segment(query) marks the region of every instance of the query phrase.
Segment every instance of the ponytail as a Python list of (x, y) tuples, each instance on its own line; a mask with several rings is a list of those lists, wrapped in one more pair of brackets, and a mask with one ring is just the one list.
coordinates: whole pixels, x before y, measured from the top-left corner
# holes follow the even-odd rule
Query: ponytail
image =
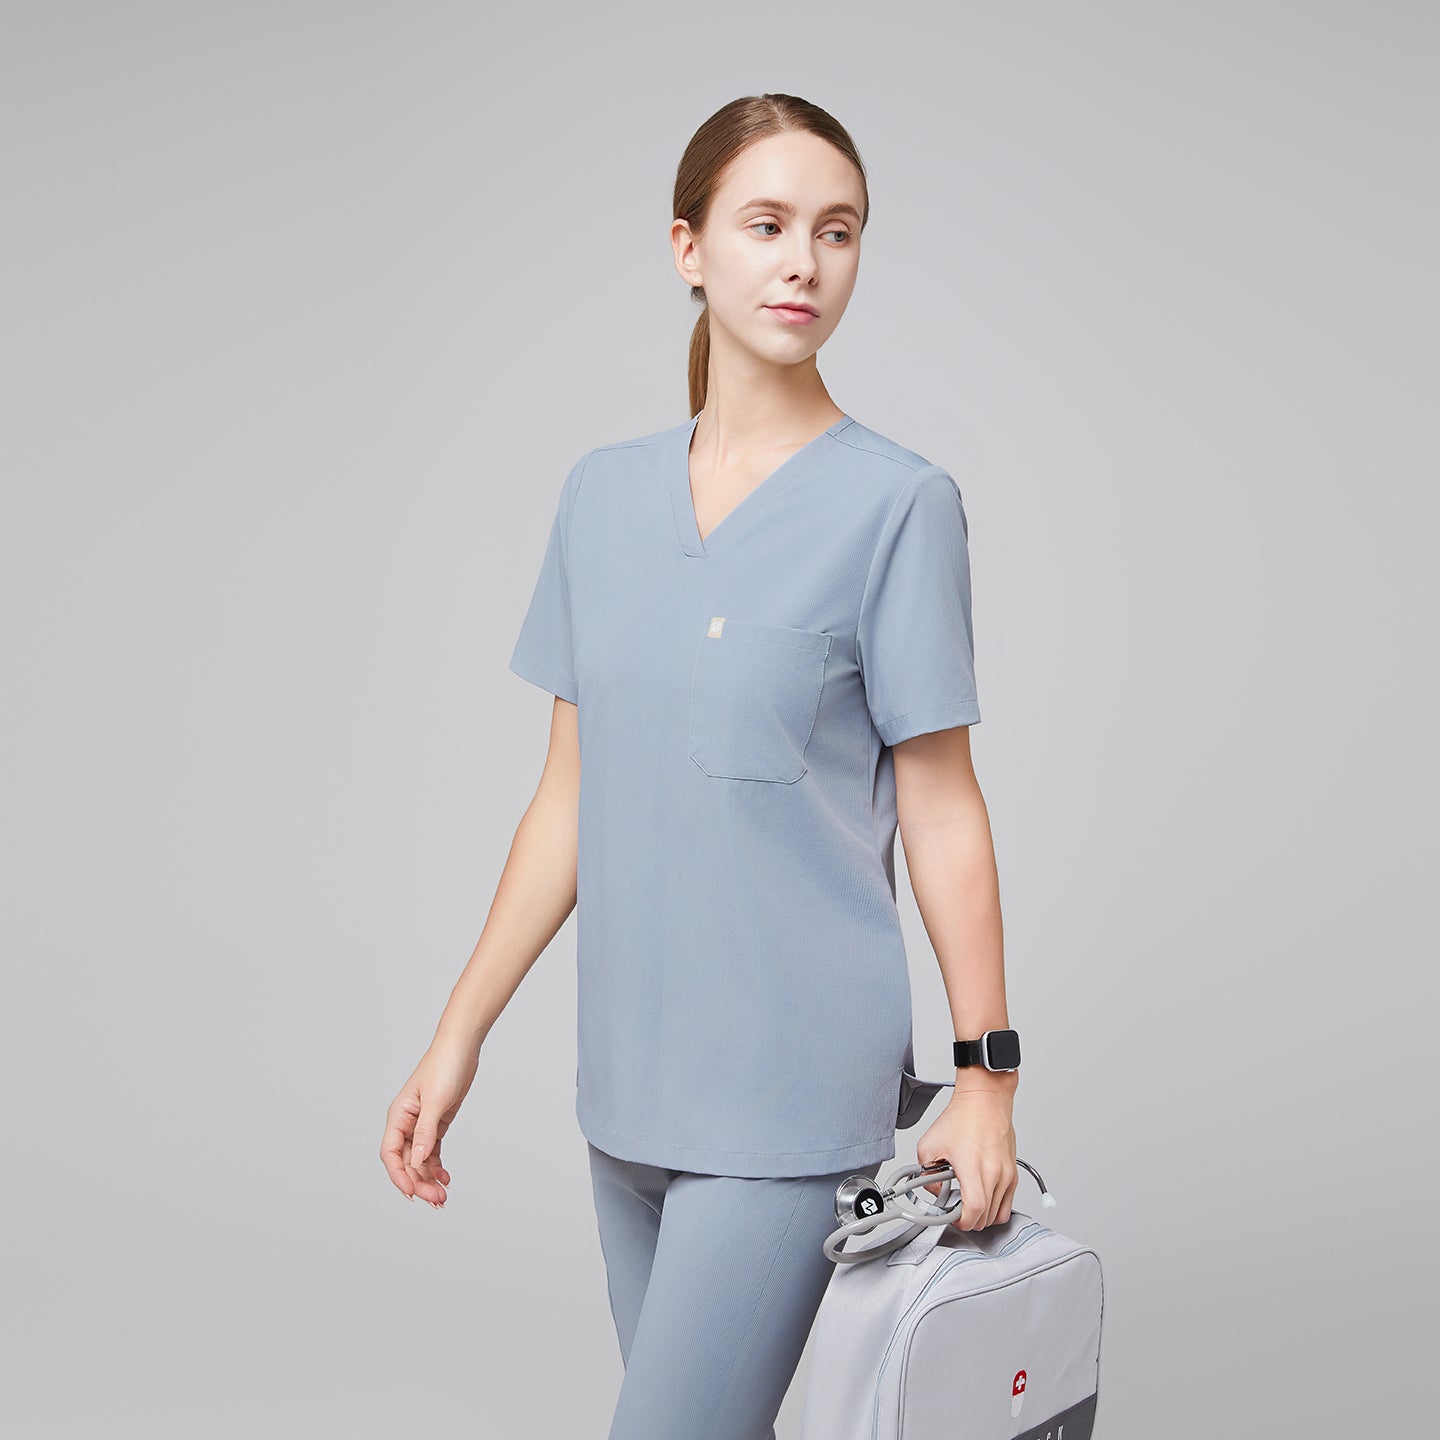
[(690, 413), (692, 417), (703, 409), (707, 392), (710, 345), (709, 309), (705, 299), (703, 287), (694, 286), (691, 295), (702, 302), (701, 312), (692, 331), (689, 350), (688, 380)]

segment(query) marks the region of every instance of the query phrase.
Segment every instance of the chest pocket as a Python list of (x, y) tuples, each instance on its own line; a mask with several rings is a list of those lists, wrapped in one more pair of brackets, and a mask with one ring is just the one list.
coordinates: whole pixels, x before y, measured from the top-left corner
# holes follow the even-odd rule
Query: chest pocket
[(832, 639), (828, 633), (715, 616), (696, 645), (689, 722), (690, 758), (710, 777), (791, 783), (806, 774), (805, 754), (818, 711)]

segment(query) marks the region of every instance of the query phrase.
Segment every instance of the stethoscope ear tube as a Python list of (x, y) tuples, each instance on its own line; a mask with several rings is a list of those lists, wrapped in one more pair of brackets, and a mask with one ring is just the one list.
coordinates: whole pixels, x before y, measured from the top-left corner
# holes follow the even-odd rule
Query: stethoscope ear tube
[[(824, 1240), (824, 1252), (834, 1263), (850, 1263), (869, 1260), (891, 1253), (909, 1243), (927, 1227), (951, 1223), (959, 1217), (963, 1203), (957, 1179), (949, 1161), (941, 1158), (927, 1166), (916, 1164), (898, 1166), (887, 1178), (882, 1189), (867, 1175), (849, 1175), (837, 1189), (834, 1209), (841, 1226)], [(845, 1250), (841, 1248), (848, 1237), (861, 1235), (897, 1219), (908, 1222), (895, 1234), (872, 1245)], [(919, 1209), (908, 1201), (910, 1194), (935, 1181), (944, 1181), (937, 1206), (927, 1191)], [(1036, 1169), (1018, 1156), (1016, 1163), (1031, 1174), (1042, 1192), (1042, 1205), (1051, 1209), (1056, 1203)]]

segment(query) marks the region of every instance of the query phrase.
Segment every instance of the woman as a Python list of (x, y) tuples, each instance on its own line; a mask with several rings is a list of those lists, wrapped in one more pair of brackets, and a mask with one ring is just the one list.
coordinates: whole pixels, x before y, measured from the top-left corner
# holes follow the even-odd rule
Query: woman
[[(763, 95), (727, 104), (694, 135), (677, 171), (672, 232), (676, 268), (704, 306), (691, 343), (689, 422), (587, 452), (568, 474), (510, 669), (555, 695), (545, 772), (518, 832), (484, 931), (425, 1056), (390, 1109), (382, 1156), (399, 1190), (442, 1206), (450, 1180), (439, 1145), (475, 1075), (481, 1043), (530, 966), (578, 905), (578, 1120), (588, 1146), (599, 1233), (625, 1373), (609, 1435), (660, 1440), (769, 1436), (832, 1270), (823, 1250), (838, 1182), (893, 1157), (903, 1075), (913, 1071), (910, 986), (895, 896), (893, 844), (898, 823), (916, 898), (944, 974), (957, 1041), (1007, 1028), (998, 886), (987, 812), (971, 766), (967, 727), (977, 723), (966, 521), (957, 485), (945, 471), (853, 419), (831, 401), (815, 362), (851, 297), (869, 205), (864, 170), (849, 134), (825, 111), (789, 95)], [(1017, 1180), (1011, 1106), (1018, 1073), (964, 1065), (949, 1104), (916, 1146), (919, 1161), (950, 1160), (963, 1196), (962, 1230), (1008, 1220)]]

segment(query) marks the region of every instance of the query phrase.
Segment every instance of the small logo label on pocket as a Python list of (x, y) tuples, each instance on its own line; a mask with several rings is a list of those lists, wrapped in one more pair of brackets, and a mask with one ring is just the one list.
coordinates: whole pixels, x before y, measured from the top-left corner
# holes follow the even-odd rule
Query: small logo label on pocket
[(707, 634), (709, 638), (716, 638), (721, 637), (725, 621), (725, 617), (717, 617), (712, 618)]

